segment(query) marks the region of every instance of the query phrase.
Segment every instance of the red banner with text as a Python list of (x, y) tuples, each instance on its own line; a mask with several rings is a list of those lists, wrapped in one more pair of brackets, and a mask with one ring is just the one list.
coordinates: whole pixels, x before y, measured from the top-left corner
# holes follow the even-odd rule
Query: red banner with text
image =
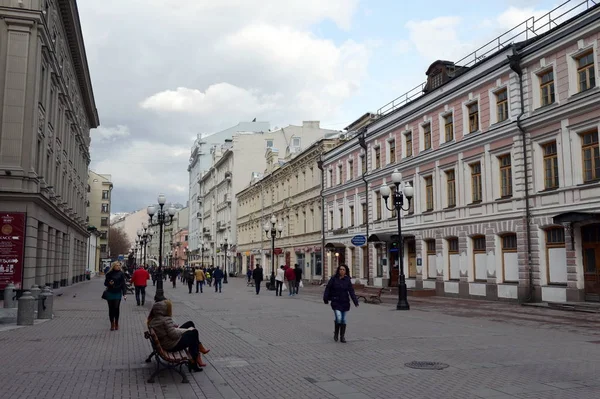
[(22, 288), (24, 254), (26, 213), (0, 213), (0, 290), (4, 289), (8, 283), (13, 282), (18, 289)]

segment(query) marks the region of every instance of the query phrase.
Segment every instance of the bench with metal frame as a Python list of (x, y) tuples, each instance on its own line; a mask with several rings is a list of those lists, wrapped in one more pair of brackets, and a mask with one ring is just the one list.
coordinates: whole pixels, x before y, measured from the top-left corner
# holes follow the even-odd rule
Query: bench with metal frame
[(182, 368), (183, 367), (188, 365), (193, 359), (190, 353), (186, 350), (171, 352), (164, 350), (161, 346), (155, 333), (152, 329), (150, 329), (144, 333), (144, 337), (150, 341), (153, 351), (146, 360), (147, 364), (152, 361), (152, 357), (156, 357), (156, 369), (147, 381), (149, 383), (154, 383), (156, 377), (162, 370), (167, 369), (175, 370), (177, 372), (182, 376), (182, 383), (188, 383), (189, 381)]
[(355, 291), (355, 295), (356, 295), (358, 299), (363, 299), (365, 303), (379, 304), (382, 302), (381, 298), (384, 288), (367, 287), (363, 284), (354, 284), (353, 287)]

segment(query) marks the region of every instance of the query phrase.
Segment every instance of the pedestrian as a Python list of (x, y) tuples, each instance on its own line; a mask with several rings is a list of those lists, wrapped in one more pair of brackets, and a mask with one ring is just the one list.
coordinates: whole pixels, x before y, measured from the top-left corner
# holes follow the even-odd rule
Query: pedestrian
[(248, 268), (247, 273), (247, 282), (250, 283), (253, 275), (253, 273), (252, 269)]
[(214, 283), (215, 292), (217, 292), (221, 293), (222, 287), (222, 280), (224, 276), (223, 271), (219, 268), (221, 267), (217, 266), (213, 273)]
[(187, 283), (189, 291), (189, 294), (192, 294), (192, 290), (194, 283), (195, 274), (194, 273), (194, 269), (189, 267), (187, 267), (185, 273), (185, 280)]
[(338, 334), (341, 343), (346, 343), (345, 337), (346, 329), (346, 317), (347, 313), (350, 309), (350, 297), (357, 308), (359, 303), (356, 297), (349, 274), (349, 269), (347, 265), (340, 265), (337, 269), (336, 274), (330, 278), (323, 295), (323, 300), (325, 304), (331, 303), (331, 307), (335, 315), (335, 320), (334, 341), (338, 342)]
[(171, 280), (173, 289), (174, 288), (176, 288), (176, 284), (178, 272), (176, 269), (172, 268), (170, 268), (169, 273)]
[(195, 272), (196, 288), (196, 293), (198, 293), (200, 289), (200, 294), (201, 293), (203, 293), (203, 287), (205, 280), (205, 274), (202, 268), (198, 268)]
[(175, 352), (187, 349), (191, 355), (193, 360), (188, 365), (189, 371), (202, 371), (201, 367), (207, 366), (202, 362), (201, 354), (206, 354), (211, 351), (203, 346), (199, 339), (198, 331), (191, 320), (179, 326), (175, 324), (172, 318), (172, 303), (168, 300), (163, 301), (155, 302), (149, 315), (147, 321), (148, 327), (153, 329), (162, 348), (169, 352)]
[(289, 296), (293, 296), (294, 294), (294, 288), (295, 284), (296, 276), (294, 269), (290, 267), (288, 267), (285, 271), (285, 277), (288, 283)]
[(295, 264), (295, 269), (294, 267), (295, 276), (294, 293), (296, 296), (299, 292), (300, 282), (301, 284), (302, 278), (302, 268), (297, 264)]
[[(143, 267), (139, 267), (141, 268), (136, 269), (133, 274), (131, 280), (135, 288), (135, 295), (137, 306), (144, 305), (145, 301), (145, 293), (147, 282), (150, 277), (149, 272)], [(141, 296), (141, 302), (140, 299), (140, 294)]]
[(105, 298), (108, 302), (109, 314), (109, 319), (111, 323), (110, 331), (118, 330), (119, 315), (121, 299), (126, 300), (126, 285), (125, 276), (121, 268), (121, 263), (117, 261), (111, 264), (110, 270), (106, 273), (104, 284), (106, 288)]
[(205, 273), (207, 283), (209, 287), (212, 286), (212, 274), (209, 268)]
[(262, 281), (263, 281), (263, 270), (258, 264), (252, 274), (252, 276), (253, 280), (254, 278), (256, 295), (259, 295), (260, 290)]
[(157, 271), (155, 267), (153, 266), (150, 270), (151, 275), (153, 284), (154, 287), (156, 285), (157, 275)]
[(283, 284), (285, 277), (285, 273), (284, 266), (281, 266), (277, 271), (276, 278), (275, 276), (276, 286), (276, 296), (282, 296), (282, 290)]

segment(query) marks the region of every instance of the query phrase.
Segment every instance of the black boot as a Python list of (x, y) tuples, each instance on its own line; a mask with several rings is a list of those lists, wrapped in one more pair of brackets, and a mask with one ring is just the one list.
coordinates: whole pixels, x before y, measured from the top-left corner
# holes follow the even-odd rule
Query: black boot
[(342, 343), (346, 343), (345, 336), (346, 328), (346, 324), (341, 324), (340, 327), (340, 342)]
[(336, 322), (335, 322), (334, 339), (335, 343), (336, 341), (337, 343), (340, 330), (340, 324)]

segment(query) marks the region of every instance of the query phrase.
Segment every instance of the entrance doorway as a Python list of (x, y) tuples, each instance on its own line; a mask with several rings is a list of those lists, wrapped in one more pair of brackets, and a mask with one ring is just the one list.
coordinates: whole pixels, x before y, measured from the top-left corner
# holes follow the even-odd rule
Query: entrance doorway
[(408, 277), (411, 278), (416, 278), (417, 271), (416, 266), (416, 243), (415, 239), (409, 239), (405, 242), (407, 242), (408, 262)]
[(588, 301), (593, 301), (600, 302), (600, 223), (581, 227), (582, 239), (582, 246), (584, 273), (584, 283), (585, 299)]

